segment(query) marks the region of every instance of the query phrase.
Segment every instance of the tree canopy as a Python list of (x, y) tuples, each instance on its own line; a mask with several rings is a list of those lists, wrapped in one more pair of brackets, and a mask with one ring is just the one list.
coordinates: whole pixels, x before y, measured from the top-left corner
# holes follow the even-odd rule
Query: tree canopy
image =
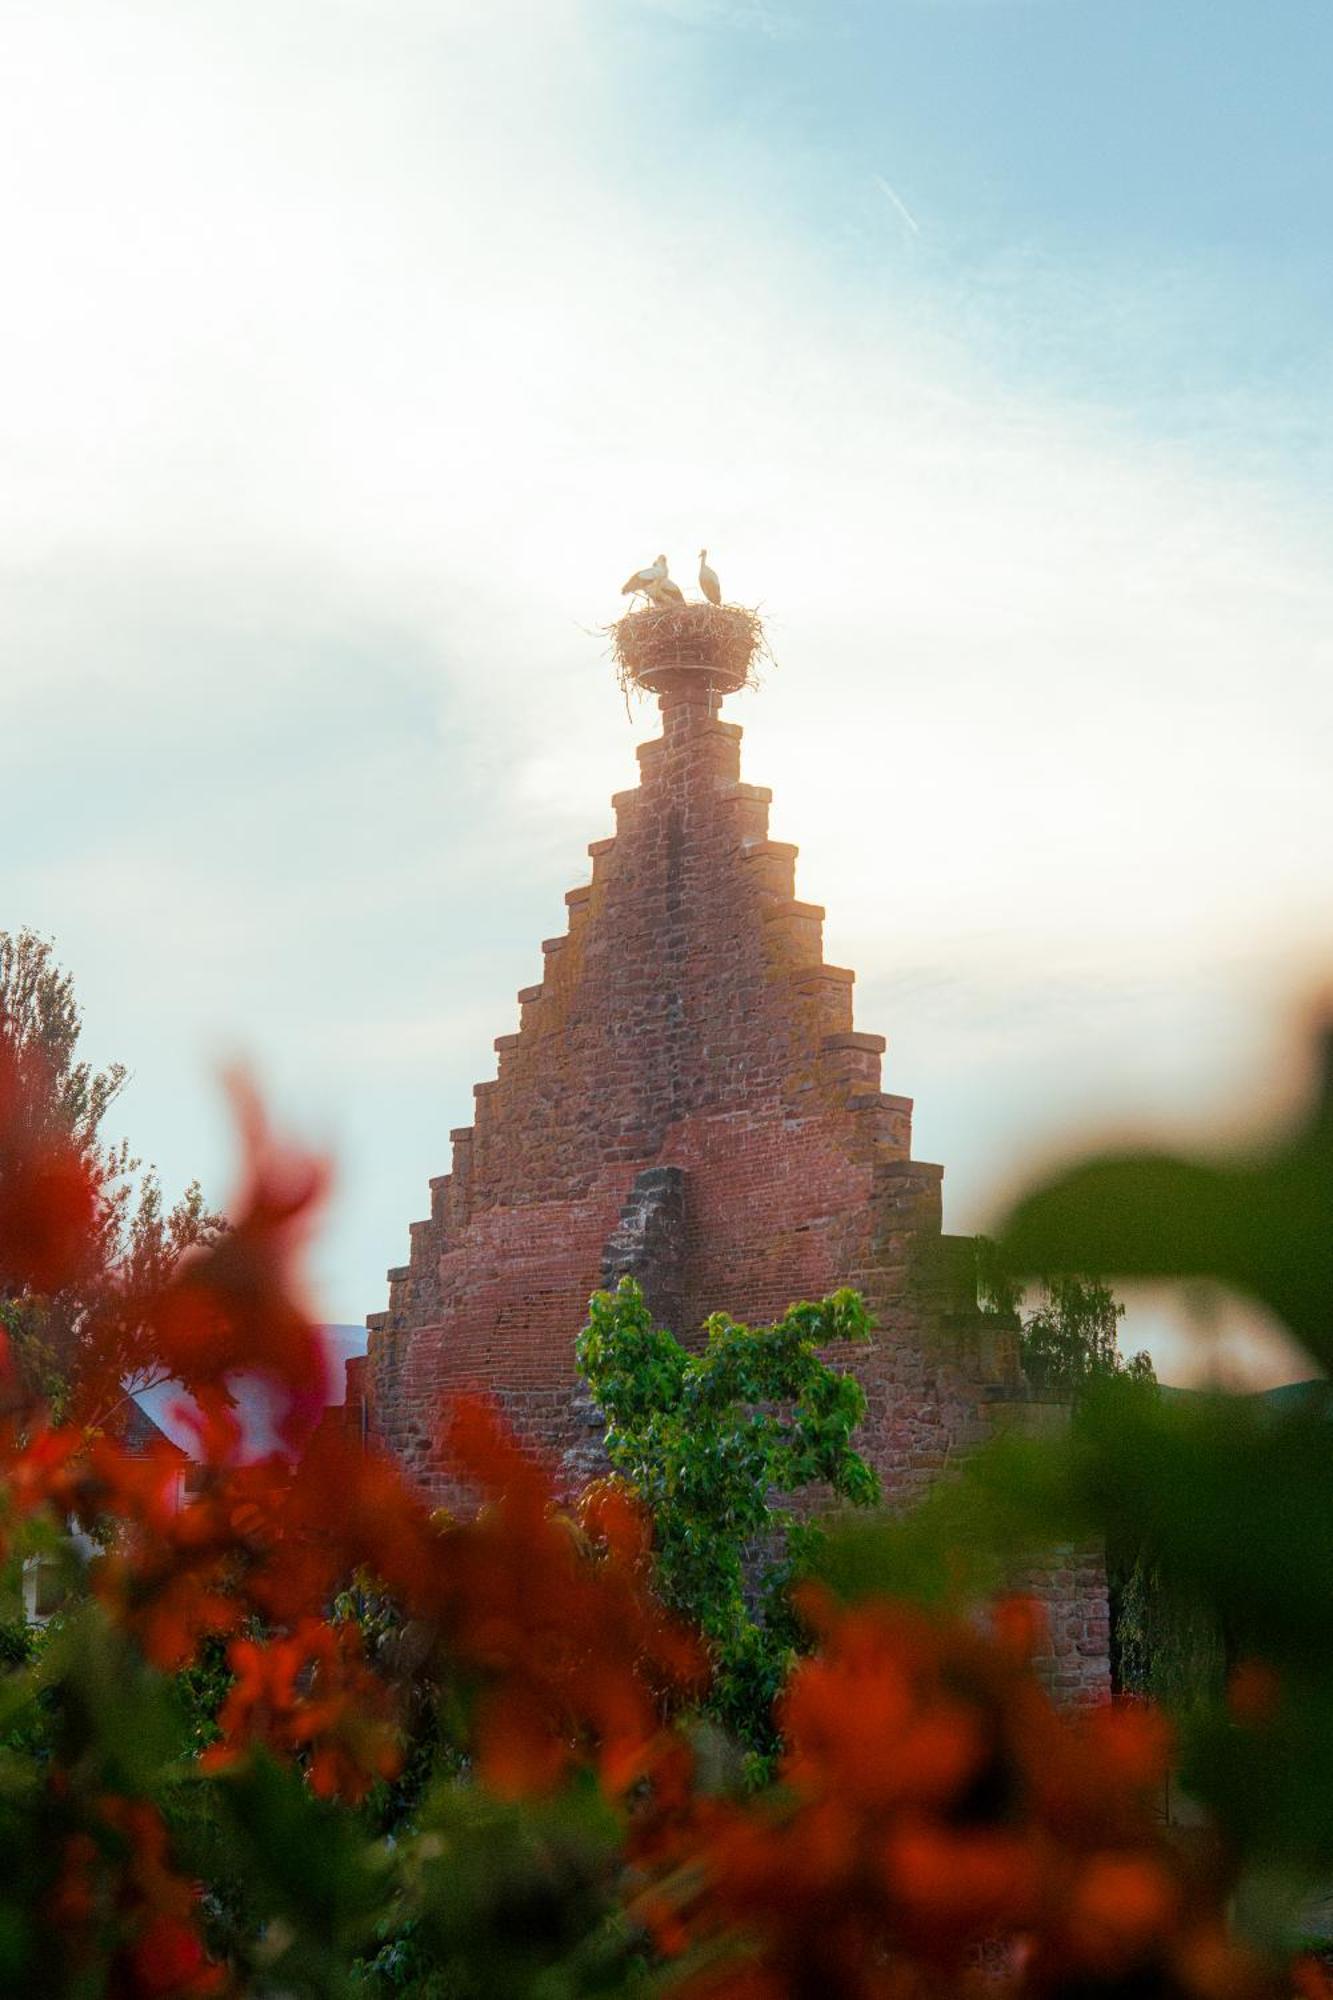
[(146, 1343), (140, 1301), (159, 1285), (184, 1251), (214, 1239), (223, 1219), (209, 1210), (197, 1180), (169, 1204), (155, 1169), (132, 1154), (127, 1140), (107, 1140), (103, 1125), (130, 1078), (121, 1062), (99, 1069), (79, 1054), (83, 1020), (72, 977), (57, 961), (51, 940), (28, 928), (0, 934), (0, 1034), (13, 1076), (21, 1079), (25, 1145), (41, 1156), (69, 1142), (86, 1169), (86, 1184), (95, 1189), (94, 1216), (82, 1264), (55, 1289), (0, 1281), (0, 1325), (7, 1334), (22, 1400), (46, 1402), (58, 1412), (75, 1407), (90, 1422), (109, 1414), (127, 1388), (144, 1387), (161, 1374)]
[(860, 1296), (845, 1288), (819, 1302), (794, 1304), (774, 1325), (754, 1329), (718, 1312), (708, 1319), (701, 1351), (693, 1354), (668, 1330), (655, 1326), (638, 1283), (626, 1277), (615, 1291), (594, 1294), (576, 1352), (579, 1368), (607, 1419), (606, 1447), (612, 1466), (646, 1504), (653, 1522), (658, 1582), (667, 1604), (691, 1618), (709, 1640), (715, 1659), (714, 1712), (757, 1752), (770, 1753), (776, 1745), (771, 1708), (803, 1637), (788, 1595), (792, 1577), (807, 1564), (823, 1530), (788, 1503), (805, 1488), (821, 1486), (849, 1505), (868, 1506), (879, 1496), (875, 1474), (850, 1441), (865, 1411), (865, 1394), (855, 1377), (827, 1366), (817, 1349), (835, 1341), (868, 1339), (869, 1320)]

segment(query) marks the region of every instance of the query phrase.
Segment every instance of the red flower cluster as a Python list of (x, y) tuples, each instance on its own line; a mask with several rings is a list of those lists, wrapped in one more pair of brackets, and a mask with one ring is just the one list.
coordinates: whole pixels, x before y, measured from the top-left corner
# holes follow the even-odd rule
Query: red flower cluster
[(447, 1443), (458, 1470), (489, 1497), (477, 1520), (444, 1533), (430, 1591), (446, 1654), (477, 1679), (476, 1751), (480, 1773), (492, 1789), (508, 1797), (549, 1790), (580, 1760), (592, 1759), (607, 1790), (618, 1796), (649, 1769), (663, 1746), (660, 1694), (681, 1694), (699, 1685), (703, 1661), (696, 1644), (669, 1619), (648, 1592), (638, 1559), (647, 1539), (644, 1524), (622, 1505), (609, 1534), (610, 1509), (594, 1523), (598, 1560), (571, 1520), (557, 1512), (543, 1469), (516, 1445), (484, 1402), (464, 1399), (455, 1408)]
[(155, 1350), (189, 1389), (224, 1397), (227, 1375), (242, 1372), (268, 1379), (279, 1394), (278, 1434), (290, 1450), (301, 1448), (328, 1402), (327, 1361), (320, 1333), (300, 1294), (296, 1278), (297, 1260), (329, 1182), (327, 1162), (275, 1143), (251, 1092), (237, 1080), (233, 1087), (247, 1163), (230, 1228), (206, 1250), (185, 1258), (160, 1294), (139, 1304)]
[[(325, 1616), (336, 1591), (358, 1572), (370, 1574), (427, 1633), (445, 1670), (474, 1707), (476, 1765), (494, 1787), (514, 1795), (551, 1788), (576, 1761), (592, 1761), (615, 1791), (644, 1771), (661, 1736), (660, 1689), (697, 1676), (698, 1656), (647, 1593), (641, 1559), (647, 1533), (621, 1502), (615, 1534), (584, 1536), (556, 1511), (545, 1474), (519, 1452), (481, 1403), (456, 1411), (450, 1441), (460, 1468), (490, 1499), (476, 1522), (440, 1528), (395, 1465), (328, 1427), (311, 1436), (326, 1401), (323, 1349), (292, 1275), (293, 1259), (325, 1180), (320, 1164), (274, 1148), (252, 1106), (244, 1104), (249, 1166), (235, 1224), (218, 1244), (185, 1260), (155, 1295), (134, 1301), (162, 1367), (191, 1388), (198, 1410), (197, 1490), (183, 1507), (170, 1454), (129, 1455), (110, 1434), (11, 1421), (2, 1440), (5, 1513), (12, 1528), (39, 1512), (96, 1529), (105, 1546), (90, 1564), (90, 1588), (108, 1616), (163, 1671), (189, 1666), (208, 1637), (229, 1636), (233, 1683), (205, 1767), (235, 1767), (253, 1746), (302, 1765), (316, 1793), (354, 1803), (401, 1763), (394, 1692), (366, 1661), (358, 1629)], [(170, 1868), (166, 1827), (151, 1801), (82, 1796), (70, 1773), (53, 1768), (48, 1782), (69, 1830), (46, 1913), (73, 1958), (111, 1967), (107, 1991), (147, 1997), (212, 1992), (223, 1982), (198, 1937), (195, 1891)], [(0, 1194), (11, 1283), (56, 1285), (80, 1268), (97, 1192), (74, 1153), (22, 1144), (31, 1082), (11, 1066), (0, 1106)], [(244, 1465), (226, 1378), (238, 1370), (264, 1374), (284, 1399), (280, 1432), (292, 1455)]]
[(251, 1745), (262, 1744), (280, 1758), (308, 1757), (308, 1780), (317, 1795), (359, 1803), (375, 1778), (391, 1779), (401, 1767), (401, 1752), (384, 1683), (365, 1666), (360, 1631), (353, 1625), (306, 1617), (291, 1635), (264, 1645), (249, 1639), (233, 1641), (227, 1657), (236, 1679), (217, 1718), (222, 1740), (203, 1753), (204, 1768), (227, 1769)]
[(222, 1992), (228, 1984), (225, 1969), (209, 1962), (197, 1926), (199, 1894), (197, 1886), (181, 1877), (171, 1863), (168, 1831), (156, 1807), (144, 1800), (105, 1794), (92, 1801), (83, 1826), (64, 1835), (58, 1878), (47, 1902), (48, 1952), (60, 1963), (69, 1985), (53, 1980), (51, 1990), (96, 1991), (113, 2000), (195, 2000)]
[[(804, 1604), (821, 1649), (794, 1672), (781, 1709), (786, 1751), (777, 1788), (753, 1800), (706, 1793), (671, 1709), (700, 1686), (701, 1654), (651, 1596), (648, 1522), (621, 1486), (590, 1490), (577, 1523), (557, 1509), (548, 1477), (479, 1400), (453, 1409), (446, 1449), (486, 1502), (473, 1521), (440, 1525), (393, 1464), (316, 1421), (325, 1404), (324, 1357), (291, 1268), (326, 1176), (320, 1163), (276, 1149), (247, 1101), (250, 1165), (234, 1228), (138, 1303), (163, 1365), (189, 1385), (199, 1404), (200, 1486), (181, 1508), (166, 1457), (130, 1458), (109, 1436), (11, 1425), (0, 1443), (6, 1520), (76, 1517), (105, 1538), (89, 1580), (105, 1615), (164, 1671), (191, 1663), (208, 1636), (227, 1636), (233, 1681), (205, 1767), (235, 1769), (254, 1747), (301, 1766), (318, 1795), (355, 1802), (399, 1767), (394, 1689), (366, 1657), (358, 1629), (327, 1616), (336, 1592), (360, 1572), (393, 1597), (470, 1721), (476, 1779), (509, 1800), (549, 1793), (582, 1768), (623, 1812), (638, 1915), (675, 1968), (678, 2000), (934, 2000), (942, 1993), (1028, 2000), (1151, 1993), (1158, 2000), (1252, 2000), (1267, 1989), (1222, 1928), (1219, 1884), (1194, 1877), (1157, 1831), (1151, 1806), (1170, 1748), (1161, 1720), (1144, 1708), (1110, 1708), (1072, 1718), (1057, 1713), (1030, 1671), (1031, 1611), (1003, 1606), (989, 1634), (880, 1602), (844, 1610), (812, 1591)], [(219, 1991), (225, 1980), (202, 1946), (195, 1889), (172, 1864), (167, 1828), (150, 1800), (105, 1796), (92, 1764), (42, 1776), (64, 1847), (44, 1913), (60, 1964), (102, 1970), (101, 1991), (130, 2000), (164, 2000)], [(57, 1285), (80, 1268), (99, 1196), (83, 1161), (37, 1134), (25, 1078), (0, 1041), (0, 1254), (12, 1283)], [(287, 1456), (242, 1465), (226, 1379), (240, 1369), (264, 1374), (281, 1391)], [(1237, 1714), (1261, 1713), (1273, 1692), (1258, 1668), (1232, 1686)]]
[[(659, 1727), (658, 1690), (697, 1679), (700, 1657), (650, 1597), (640, 1561), (648, 1535), (622, 1497), (587, 1540), (555, 1509), (550, 1482), (477, 1401), (454, 1410), (448, 1445), (461, 1473), (489, 1498), (477, 1521), (440, 1530), (394, 1464), (330, 1428), (309, 1435), (326, 1402), (324, 1353), (291, 1271), (326, 1179), (321, 1163), (274, 1147), (250, 1099), (241, 1099), (249, 1166), (235, 1224), (215, 1246), (185, 1259), (156, 1297), (139, 1302), (162, 1365), (194, 1391), (202, 1466), (190, 1504), (178, 1506), (170, 1456), (129, 1457), (109, 1436), (40, 1429), (9, 1455), (8, 1487), (15, 1512), (49, 1511), (116, 1530), (90, 1571), (94, 1595), (158, 1668), (188, 1666), (207, 1637), (234, 1635), (230, 1658), (239, 1680), (221, 1720), (228, 1757), (251, 1742), (306, 1759), (316, 1787), (353, 1799), (392, 1768), (388, 1691), (363, 1659), (351, 1628), (327, 1624), (321, 1611), (353, 1573), (367, 1571), (432, 1632), (452, 1674), (476, 1697), (476, 1756), (489, 1781), (511, 1794), (553, 1786), (574, 1759), (590, 1756), (617, 1790), (640, 1772)], [(237, 1370), (265, 1373), (284, 1395), (283, 1435), (300, 1457), (241, 1465), (226, 1378)]]
[(0, 1294), (52, 1294), (75, 1281), (86, 1267), (92, 1247), (102, 1194), (100, 1173), (89, 1153), (66, 1134), (53, 1096), (51, 1080), (37, 1051), (21, 1045), (0, 1016)]
[(647, 1892), (642, 1911), (663, 1948), (682, 1959), (681, 2000), (724, 1994), (751, 2000), (791, 2000), (816, 1992), (833, 2000), (913, 2000), (941, 1994), (1052, 1996), (1123, 1990), (1189, 2000), (1236, 2000), (1255, 1991), (1255, 1967), (1226, 1941), (1209, 1883), (1192, 1881), (1157, 1829), (1150, 1803), (1166, 1771), (1169, 1739), (1159, 1716), (1143, 1706), (1107, 1707), (1070, 1717), (1055, 1710), (1011, 1636), (1030, 1621), (1011, 1610), (998, 1637), (883, 1601), (843, 1610), (811, 1590), (803, 1607), (822, 1638), (820, 1655), (797, 1666), (782, 1706), (786, 1749), (778, 1792), (752, 1803), (700, 1799), (682, 1785), (647, 1831), (645, 1856), (663, 1885)]

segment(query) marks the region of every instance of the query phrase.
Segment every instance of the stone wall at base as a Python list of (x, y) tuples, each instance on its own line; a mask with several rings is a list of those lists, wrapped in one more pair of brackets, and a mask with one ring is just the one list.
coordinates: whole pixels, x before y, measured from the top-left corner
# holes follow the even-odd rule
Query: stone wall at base
[[(542, 978), (519, 992), (519, 1028), (497, 1038), (497, 1077), (476, 1086), (474, 1123), (453, 1132), (451, 1169), (431, 1182), (430, 1215), (411, 1226), (409, 1262), (391, 1271), (388, 1311), (371, 1316), (366, 1378), (370, 1425), (432, 1495), (457, 1501), (438, 1450), (438, 1409), (453, 1390), (483, 1388), (575, 1486), (597, 1467), (597, 1445), (572, 1359), (589, 1292), (626, 1269), (641, 1275), (655, 1314), (687, 1340), (716, 1309), (757, 1324), (778, 1317), (789, 1303), (851, 1284), (865, 1295), (877, 1324), (872, 1344), (828, 1355), (864, 1382), (869, 1410), (858, 1442), (894, 1502), (909, 1500), (1026, 1396), (1013, 1325), (978, 1312), (970, 1246), (941, 1234), (941, 1168), (911, 1158), (911, 1100), (882, 1089), (883, 1037), (854, 1027), (851, 971), (823, 962), (822, 909), (795, 896), (795, 847), (769, 838), (769, 792), (740, 780), (739, 729), (718, 719), (710, 696), (689, 684), (662, 691), (662, 736), (640, 747), (641, 784), (615, 798), (616, 834), (591, 844), (591, 881), (567, 892), (568, 929), (544, 942)], [(1106, 1604), (1089, 1569), (1073, 1565), (1054, 1588), (1052, 1629), (1087, 1662)]]
[(1057, 1699), (1068, 1705), (1103, 1699), (1110, 1693), (1110, 1624), (1106, 1567), (1099, 1548), (1058, 1550), (1050, 1564), (1031, 1576), (1031, 1588), (1045, 1608), (1049, 1631), (1049, 1657), (1040, 1663), (1043, 1678)]

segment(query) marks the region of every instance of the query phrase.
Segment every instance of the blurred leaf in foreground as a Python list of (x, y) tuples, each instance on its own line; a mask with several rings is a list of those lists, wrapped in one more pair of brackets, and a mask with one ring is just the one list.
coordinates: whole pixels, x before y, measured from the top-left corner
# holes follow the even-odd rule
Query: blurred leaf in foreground
[(1216, 1279), (1269, 1304), (1324, 1368), (1333, 1360), (1333, 1027), (1325, 1026), (1321, 1038), (1319, 1084), (1307, 1121), (1281, 1147), (1263, 1156), (1210, 1163), (1148, 1151), (1093, 1159), (1054, 1179), (1019, 1203), (999, 1236), (1004, 1260), (1013, 1271), (1096, 1271), (1127, 1277)]

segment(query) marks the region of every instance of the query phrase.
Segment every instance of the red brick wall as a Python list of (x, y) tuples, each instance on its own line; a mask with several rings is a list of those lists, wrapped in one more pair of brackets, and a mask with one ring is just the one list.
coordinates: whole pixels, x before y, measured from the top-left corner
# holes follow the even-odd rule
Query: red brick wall
[(412, 1226), (409, 1264), (390, 1272), (389, 1311), (370, 1318), (369, 1389), (373, 1426), (432, 1491), (447, 1492), (435, 1450), (438, 1405), (450, 1389), (481, 1385), (500, 1398), (515, 1426), (572, 1468), (586, 1467), (590, 1417), (577, 1396), (572, 1347), (630, 1189), (646, 1167), (683, 1169), (684, 1251), (671, 1294), (683, 1302), (682, 1337), (717, 1308), (755, 1322), (776, 1317), (790, 1301), (851, 1283), (866, 1293), (879, 1322), (873, 1347), (841, 1355), (865, 1382), (870, 1408), (862, 1444), (893, 1498), (906, 1497), (987, 1430), (993, 1408), (1023, 1391), (1013, 1345), (976, 1314), (974, 1299), (950, 1297), (940, 1229), (940, 1169), (910, 1160), (911, 1101), (881, 1092), (882, 1038), (853, 1032), (851, 973), (822, 963), (822, 909), (795, 899), (795, 848), (768, 840), (768, 791), (739, 781), (739, 729), (714, 717), (706, 696), (689, 688), (662, 695), (663, 736), (640, 747), (641, 785), (615, 798), (616, 836), (592, 844), (592, 881), (567, 893), (568, 931), (544, 943), (542, 980), (520, 992), (520, 1029), (497, 1040), (498, 1077), (477, 1086), (474, 1125), (453, 1133), (452, 1171), (432, 1182), (430, 1218)]

